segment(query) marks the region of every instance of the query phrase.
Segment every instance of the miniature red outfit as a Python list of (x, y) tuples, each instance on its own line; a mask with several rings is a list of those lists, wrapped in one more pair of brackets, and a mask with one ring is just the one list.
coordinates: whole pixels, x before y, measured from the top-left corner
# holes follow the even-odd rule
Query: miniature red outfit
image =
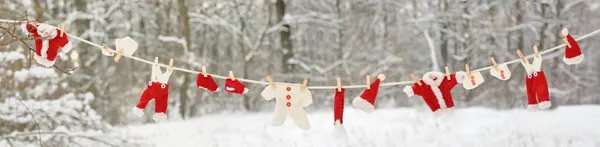
[(452, 88), (458, 84), (462, 84), (462, 82), (465, 76), (465, 72), (459, 72), (450, 75), (450, 79), (449, 81), (443, 73), (439, 72), (432, 71), (424, 74), (422, 78), (419, 82), (421, 82), (421, 86), (416, 83), (412, 86), (406, 86), (403, 90), (408, 96), (417, 95), (421, 96), (425, 102), (433, 112), (435, 112), (441, 109), (450, 109), (454, 107), (454, 105), (451, 93)]
[(231, 78), (227, 78), (226, 81), (225, 85), (225, 89), (226, 91), (231, 93), (243, 95), (247, 93), (249, 90), (245, 85), (238, 80), (232, 80)]
[(29, 33), (34, 37), (35, 41), (35, 54), (34, 58), (36, 62), (46, 67), (49, 67), (54, 65), (56, 57), (58, 56), (59, 50), (61, 50), (66, 53), (70, 51), (73, 46), (69, 41), (66, 34), (61, 35), (62, 31), (56, 27), (50, 25), (48, 24), (40, 23), (35, 25), (31, 24), (24, 24), (20, 27)]
[(154, 64), (152, 68), (151, 81), (148, 83), (148, 87), (144, 91), (141, 96), (139, 102), (132, 110), (136, 115), (141, 116), (143, 115), (143, 112), (147, 105), (150, 100), (154, 99), (155, 103), (155, 113), (153, 117), (156, 122), (160, 122), (166, 120), (166, 112), (168, 105), (169, 84), (168, 83), (169, 78), (173, 71), (167, 71), (163, 74), (159, 66)]
[(197, 84), (198, 88), (207, 90), (211, 92), (217, 92), (219, 89), (218, 85), (216, 83), (213, 79), (211, 75), (206, 75), (206, 78), (203, 73), (199, 73), (197, 77), (196, 86)]
[(551, 105), (549, 98), (548, 84), (544, 73), (541, 69), (541, 65), (542, 61), (541, 54), (540, 57), (535, 57), (531, 64), (525, 62), (521, 60), (521, 62), (527, 73), (526, 79), (526, 89), (528, 100), (528, 109), (535, 109), (537, 106), (540, 109), (548, 109)]

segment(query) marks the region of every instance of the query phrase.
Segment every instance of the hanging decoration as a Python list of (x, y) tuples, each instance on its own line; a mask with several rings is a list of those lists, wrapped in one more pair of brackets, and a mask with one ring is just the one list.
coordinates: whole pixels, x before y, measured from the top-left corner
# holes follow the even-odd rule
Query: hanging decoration
[[(300, 128), (304, 130), (309, 130), (311, 127), (305, 112), (303, 108), (309, 106), (313, 102), (311, 93), (306, 87), (307, 82), (307, 78), (305, 78), (302, 85), (297, 84), (293, 85), (285, 85), (269, 84), (261, 93), (261, 95), (264, 99), (269, 100), (275, 98), (276, 102), (274, 115), (272, 121), (272, 126), (280, 126), (284, 124), (286, 116), (290, 116), (296, 125)], [(269, 75), (268, 79), (271, 79)]]
[(580, 48), (580, 47), (575, 39), (574, 40), (565, 27), (562, 31), (562, 38), (566, 45), (565, 46), (565, 52), (563, 60), (565, 63), (570, 65), (577, 64), (581, 63), (583, 61), (584, 57)]
[(56, 57), (58, 56), (59, 51), (67, 53), (74, 47), (69, 41), (64, 31), (64, 23), (62, 30), (54, 26), (49, 25), (44, 23), (37, 23), (33, 24), (27, 23), (20, 26), (25, 31), (29, 33), (34, 37), (35, 41), (35, 53), (34, 58), (36, 62), (46, 67), (49, 67), (54, 65)]
[(385, 76), (383, 74), (379, 74), (374, 82), (369, 85), (370, 81), (370, 76), (368, 75), (366, 76), (367, 86), (365, 90), (360, 96), (355, 98), (352, 102), (353, 106), (356, 108), (363, 110), (364, 112), (371, 113), (373, 112), (375, 108), (374, 107), (379, 87), (381, 81), (385, 80)]
[(542, 58), (539, 54), (535, 45), (534, 48), (535, 55), (532, 63), (529, 63), (527, 59), (525, 58), (520, 50), (517, 50), (518, 55), (521, 57), (521, 63), (525, 69), (527, 73), (527, 75), (525, 79), (526, 83), (526, 89), (528, 101), (528, 105), (527, 108), (533, 110), (538, 109), (536, 108), (542, 109), (546, 109), (550, 107), (551, 103), (549, 99), (549, 94), (547, 81), (543, 70), (541, 70)]
[(138, 43), (136, 41), (129, 37), (127, 37), (120, 39), (116, 39), (115, 44), (116, 48), (118, 49), (117, 52), (117, 53), (114, 59), (115, 62), (118, 63), (122, 55), (123, 56), (132, 56), (135, 51), (136, 51), (138, 47)]
[(341, 82), (340, 77), (336, 78), (337, 82), (337, 88), (335, 89), (334, 100), (334, 130), (333, 135), (337, 137), (341, 137), (346, 135), (346, 133), (345, 129), (342, 124), (343, 124), (344, 103), (345, 95), (344, 97), (345, 89), (341, 87)]
[(506, 80), (510, 79), (511, 75), (511, 73), (506, 63), (498, 65), (493, 57), (489, 58), (491, 59), (493, 65), (491, 69), (490, 67), (490, 74), (494, 77), (498, 78), (498, 79), (506, 81)]
[(243, 95), (247, 93), (249, 90), (245, 85), (235, 78), (232, 71), (229, 71), (230, 78), (226, 79), (225, 88), (226, 91), (231, 93)]
[(440, 72), (432, 71), (423, 75), (422, 79), (418, 80), (412, 75), (413, 79), (415, 80), (415, 84), (412, 86), (405, 86), (403, 90), (409, 97), (415, 95), (421, 96), (425, 102), (433, 112), (437, 112), (440, 110), (451, 110), (454, 106), (454, 105), (451, 93), (451, 89), (457, 84), (461, 84), (466, 75), (464, 72), (458, 72), (455, 74), (451, 74), (449, 78), (445, 78), (445, 75)]
[(212, 92), (216, 92), (220, 89), (219, 88), (217, 84), (213, 79), (211, 75), (207, 74), (205, 66), (202, 66), (202, 73), (198, 73), (197, 78), (196, 84), (198, 88), (206, 90)]
[(484, 79), (481, 73), (477, 71), (470, 71), (469, 65), (467, 64), (465, 64), (466, 75), (466, 79), (465, 77), (462, 82), (465, 89), (470, 90), (475, 88), (484, 82)]
[(132, 108), (133, 113), (138, 116), (143, 116), (145, 108), (150, 100), (154, 99), (155, 103), (155, 113), (152, 119), (157, 122), (161, 122), (166, 120), (166, 113), (168, 104), (169, 86), (168, 81), (172, 73), (173, 69), (173, 59), (170, 59), (170, 62), (166, 72), (164, 73), (162, 72), (158, 63), (158, 57), (155, 57), (155, 61), (152, 67), (151, 81), (149, 81), (148, 86), (143, 92), (137, 105)]
[[(275, 83), (270, 76), (267, 76), (268, 83), (260, 81), (247, 79), (236, 79), (230, 70), (229, 77), (208, 74), (204, 66), (201, 72), (180, 68), (173, 68), (173, 59), (170, 60), (166, 73), (162, 73), (160, 66), (166, 66), (158, 63), (158, 58), (153, 62), (132, 56), (139, 46), (132, 38), (128, 37), (115, 40), (115, 50), (111, 49), (105, 45), (96, 44), (79, 37), (70, 35), (65, 32), (65, 23), (59, 28), (43, 23), (0, 19), (0, 22), (11, 23), (24, 23), (21, 28), (34, 36), (36, 53), (34, 59), (45, 67), (53, 66), (59, 51), (66, 53), (70, 51), (73, 47), (67, 36), (101, 49), (103, 55), (114, 56), (114, 61), (118, 62), (122, 56), (145, 63), (152, 64), (152, 75), (147, 87), (142, 93), (138, 104), (131, 109), (136, 116), (143, 116), (145, 108), (150, 100), (155, 99), (155, 112), (153, 119), (158, 122), (166, 121), (168, 101), (169, 86), (168, 81), (173, 70), (177, 70), (185, 72), (198, 74), (197, 84), (198, 88), (216, 92), (220, 89), (212, 77), (225, 80), (225, 90), (231, 93), (243, 95), (250, 91), (241, 81), (268, 86), (261, 92), (261, 96), (267, 100), (276, 99), (275, 112), (272, 122), (272, 126), (280, 126), (284, 123), (286, 116), (290, 116), (296, 125), (300, 128), (306, 130), (311, 128), (304, 109), (313, 102), (311, 93), (308, 89), (335, 89), (334, 102), (334, 134), (346, 134), (343, 125), (344, 94), (346, 89), (363, 88), (363, 85), (342, 86), (339, 77), (337, 86), (315, 86), (307, 87), (307, 79), (305, 78), (302, 84), (280, 83)], [(471, 71), (467, 63), (465, 67), (465, 72), (458, 72), (451, 74), (446, 66), (446, 74), (433, 71), (427, 73), (420, 79), (411, 74), (413, 81), (406, 81), (380, 84), (386, 77), (382, 74), (378, 75), (376, 80), (371, 84), (370, 76), (366, 76), (366, 88), (363, 93), (351, 102), (354, 107), (369, 113), (373, 112), (379, 86), (389, 86), (411, 84), (413, 86), (406, 86), (403, 90), (408, 96), (417, 95), (421, 96), (433, 113), (442, 110), (452, 110), (454, 105), (451, 93), (451, 89), (458, 84), (462, 84), (465, 89), (474, 89), (485, 81), (480, 72), (489, 69), (491, 75), (501, 80), (508, 80), (512, 76), (507, 64), (519, 63), (519, 59), (500, 64), (496, 63), (493, 57), (491, 59), (493, 66), (478, 69)], [(518, 50), (520, 61), (528, 74), (525, 78), (529, 109), (548, 109), (552, 104), (549, 99), (548, 84), (541, 66), (542, 59), (540, 54), (547, 54), (562, 47), (556, 46), (538, 54), (538, 48), (534, 46), (534, 61), (530, 64), (526, 57)], [(567, 29), (563, 29), (562, 37), (566, 47), (563, 61), (569, 65), (582, 63), (584, 57), (578, 44), (577, 40), (581, 40), (600, 33), (600, 29), (581, 36), (576, 40), (569, 34)], [(72, 62), (78, 62), (78, 55), (75, 51), (72, 55)]]

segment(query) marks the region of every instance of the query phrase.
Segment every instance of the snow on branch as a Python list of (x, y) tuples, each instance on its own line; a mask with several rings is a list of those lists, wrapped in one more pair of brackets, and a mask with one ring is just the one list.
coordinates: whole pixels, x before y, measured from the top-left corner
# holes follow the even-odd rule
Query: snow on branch
[(162, 36), (158, 36), (158, 40), (165, 42), (174, 42), (178, 43), (182, 45), (185, 51), (188, 51), (188, 49), (186, 45), (187, 43), (185, 39), (184, 38), (180, 38), (173, 36), (164, 36), (160, 35)]

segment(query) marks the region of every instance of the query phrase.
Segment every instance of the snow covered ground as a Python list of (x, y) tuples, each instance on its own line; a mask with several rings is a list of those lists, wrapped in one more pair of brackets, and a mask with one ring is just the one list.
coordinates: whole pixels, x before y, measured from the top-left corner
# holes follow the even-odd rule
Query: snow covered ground
[(175, 121), (137, 126), (132, 126), (121, 128), (119, 133), (133, 138), (144, 146), (169, 147), (278, 147), (286, 146), (317, 147), (333, 146), (370, 147), (518, 147), (600, 147), (600, 106), (572, 106), (570, 107), (561, 107), (555, 110), (533, 112), (522, 109), (501, 111), (483, 108), (466, 108), (458, 109), (451, 115), (445, 115), (441, 117), (434, 117), (431, 112), (421, 112), (414, 109), (378, 109), (371, 115), (355, 109), (347, 108), (344, 115), (344, 124), (348, 136), (344, 138), (336, 138), (332, 136), (333, 128), (333, 112), (307, 112), (312, 128), (306, 132), (297, 128), (289, 117), (283, 127), (270, 127), (271, 113), (222, 114), (183, 121)]

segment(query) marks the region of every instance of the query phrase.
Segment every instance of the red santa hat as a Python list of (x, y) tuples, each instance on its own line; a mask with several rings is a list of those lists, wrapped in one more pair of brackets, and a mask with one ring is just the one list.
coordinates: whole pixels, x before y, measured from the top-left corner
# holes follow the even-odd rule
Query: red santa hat
[(247, 93), (249, 90), (245, 85), (238, 80), (237, 79), (233, 80), (231, 78), (227, 78), (226, 81), (225, 86), (225, 90), (231, 93), (238, 94), (242, 95)]
[(344, 96), (345, 90), (344, 88), (340, 88), (342, 89), (338, 91), (337, 87), (335, 90), (334, 101), (334, 130), (333, 135), (337, 137), (344, 136), (345, 136), (346, 132), (345, 129), (342, 124), (343, 124), (343, 120), (344, 100)]
[(39, 25), (35, 24), (37, 25), (27, 23), (26, 24), (22, 24), (21, 27), (22, 30), (29, 33), (33, 34), (34, 38), (36, 36), (40, 36), (39, 35), (37, 32), (37, 26)]
[(566, 28), (562, 30), (562, 34), (564, 38), (565, 36), (567, 40), (571, 46), (570, 49), (568, 45), (565, 48), (565, 52), (563, 60), (565, 63), (570, 65), (574, 64), (578, 64), (582, 62), (584, 58), (584, 55), (583, 55), (579, 46), (576, 40), (569, 34), (567, 29)]
[(370, 89), (366, 89), (361, 95), (353, 100), (352, 103), (354, 107), (362, 110), (368, 113), (370, 113), (374, 111), (374, 105), (378, 91), (380, 81), (382, 81), (386, 78), (383, 74), (379, 74), (381, 75), (378, 75), (376, 80), (370, 85)]
[(197, 77), (197, 79), (196, 83), (198, 87), (198, 88), (206, 90), (213, 92), (217, 92), (219, 89), (218, 85), (216, 83), (213, 79), (211, 75), (208, 75), (204, 76), (204, 74), (200, 73), (199, 73)]

